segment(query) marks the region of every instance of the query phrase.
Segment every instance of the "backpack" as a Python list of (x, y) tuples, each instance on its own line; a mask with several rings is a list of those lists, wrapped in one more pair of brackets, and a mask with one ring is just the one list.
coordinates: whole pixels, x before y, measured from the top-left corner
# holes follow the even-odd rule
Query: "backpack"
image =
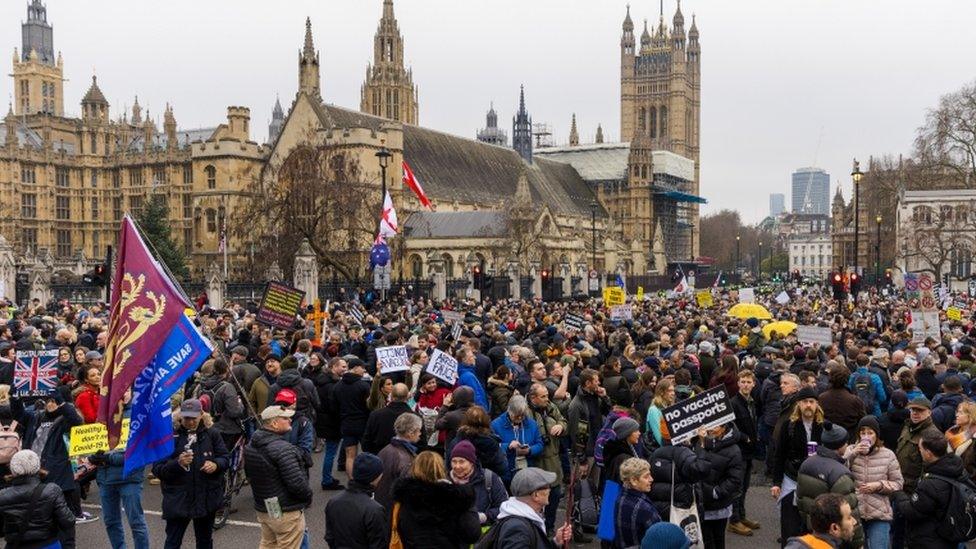
[(18, 425), (15, 420), (8, 426), (0, 427), (0, 464), (4, 465), (9, 464), (13, 455), (21, 449), (21, 438), (16, 429)]
[(594, 447), (594, 459), (597, 466), (604, 467), (604, 459), (603, 452), (606, 443), (615, 440), (616, 436), (612, 427), (615, 421), (623, 417), (630, 417), (628, 415), (611, 411), (607, 416), (600, 430), (597, 435)]
[(938, 530), (939, 534), (943, 539), (956, 543), (963, 543), (976, 540), (976, 485), (970, 479), (960, 480), (932, 474), (928, 474), (925, 478), (933, 478), (942, 480), (950, 484), (952, 488), (945, 515)]
[(572, 516), (573, 522), (584, 528), (595, 531), (599, 524), (599, 520), (601, 504), (601, 497), (597, 495), (594, 487), (588, 478), (579, 478), (577, 484), (576, 489), (577, 491), (572, 512)]
[(499, 520), (493, 525), (489, 529), (473, 547), (475, 549), (487, 549), (500, 548), (499, 541), (500, 532), (503, 524), (510, 520), (518, 520), (527, 525), (531, 532), (531, 542), (529, 546), (533, 548), (537, 546), (538, 542), (538, 532), (534, 523), (525, 517), (511, 515)]
[(201, 406), (203, 410), (211, 414), (211, 415), (216, 422), (222, 410), (219, 411), (215, 409), (216, 404), (218, 401), (215, 397), (217, 392), (228, 382), (224, 381), (221, 381), (209, 389), (204, 389), (202, 384), (197, 386), (196, 397), (201, 403)]
[(867, 413), (871, 414), (877, 404), (875, 392), (870, 372), (855, 374), (853, 387), (855, 395), (859, 397), (864, 404)]

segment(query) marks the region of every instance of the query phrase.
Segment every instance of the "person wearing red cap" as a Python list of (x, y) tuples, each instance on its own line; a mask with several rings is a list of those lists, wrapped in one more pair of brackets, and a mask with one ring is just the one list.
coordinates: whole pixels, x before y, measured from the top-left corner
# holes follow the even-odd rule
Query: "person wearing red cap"
[[(306, 469), (310, 468), (313, 464), (312, 455), (315, 437), (314, 426), (308, 418), (301, 414), (296, 413), (292, 418), (290, 431), (284, 434), (285, 440), (297, 447), (301, 451)], [(281, 388), (275, 397), (274, 404), (282, 406), (291, 410), (295, 410), (297, 399), (295, 391), (289, 388)]]

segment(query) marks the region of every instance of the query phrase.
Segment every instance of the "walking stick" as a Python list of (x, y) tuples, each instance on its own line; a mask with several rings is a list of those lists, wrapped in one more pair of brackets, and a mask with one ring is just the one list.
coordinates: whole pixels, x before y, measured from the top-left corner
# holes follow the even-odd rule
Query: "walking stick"
[[(568, 487), (568, 491), (566, 509), (566, 517), (564, 525), (570, 525), (572, 530), (572, 517), (574, 502), (575, 486), (578, 481), (577, 473), (578, 471), (578, 458), (575, 452), (573, 452), (571, 467), (571, 471), (570, 482)], [(572, 535), (570, 539), (565, 541), (563, 545), (563, 549), (568, 549), (572, 538)]]

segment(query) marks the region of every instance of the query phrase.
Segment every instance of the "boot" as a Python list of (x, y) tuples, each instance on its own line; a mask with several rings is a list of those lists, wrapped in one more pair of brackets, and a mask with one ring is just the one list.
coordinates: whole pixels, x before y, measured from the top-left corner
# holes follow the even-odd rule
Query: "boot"
[(735, 523), (730, 523), (727, 528), (728, 532), (743, 536), (752, 536), (753, 534), (752, 530), (747, 527), (746, 525), (741, 522)]
[(757, 530), (761, 528), (761, 524), (757, 522), (750, 519), (743, 519), (739, 522), (749, 528), (753, 530)]

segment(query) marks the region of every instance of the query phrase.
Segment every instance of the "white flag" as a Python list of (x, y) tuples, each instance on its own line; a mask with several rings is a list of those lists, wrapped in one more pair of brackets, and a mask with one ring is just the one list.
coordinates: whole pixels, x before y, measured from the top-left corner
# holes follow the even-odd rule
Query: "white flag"
[(383, 210), (380, 224), (379, 235), (385, 237), (390, 237), (395, 236), (398, 232), (398, 224), (396, 212), (393, 206), (391, 195), (387, 192), (384, 199)]

